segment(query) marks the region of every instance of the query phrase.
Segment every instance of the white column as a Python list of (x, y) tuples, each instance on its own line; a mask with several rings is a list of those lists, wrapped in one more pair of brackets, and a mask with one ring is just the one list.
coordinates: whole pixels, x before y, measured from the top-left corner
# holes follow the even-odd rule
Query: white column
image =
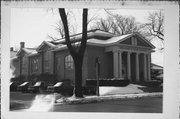
[(119, 51), (119, 78), (122, 78), (122, 53), (123, 52)]
[(148, 61), (147, 65), (148, 63), (147, 71), (148, 69), (147, 73), (148, 71), (148, 75), (147, 79), (150, 80), (151, 80), (151, 57), (149, 53), (147, 56)]
[(119, 52), (115, 51), (113, 53), (113, 66), (114, 72), (113, 70), (114, 74), (114, 78), (118, 78), (118, 53)]
[(139, 53), (136, 53), (136, 81), (139, 81)]
[(131, 79), (131, 52), (128, 52), (127, 55), (127, 75), (129, 76), (127, 76), (130, 81)]
[(143, 55), (144, 65), (144, 81), (148, 80), (147, 79), (147, 63), (146, 54)]

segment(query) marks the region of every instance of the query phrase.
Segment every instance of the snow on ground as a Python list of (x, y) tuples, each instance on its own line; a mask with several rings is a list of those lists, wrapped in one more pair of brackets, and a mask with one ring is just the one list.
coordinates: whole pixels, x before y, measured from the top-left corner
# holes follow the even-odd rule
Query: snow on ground
[(128, 86), (124, 87), (116, 87), (102, 86), (99, 88), (100, 94), (101, 95), (108, 95), (123, 94), (132, 94), (143, 93), (143, 91), (137, 87), (144, 87), (139, 85), (133, 84), (129, 84)]

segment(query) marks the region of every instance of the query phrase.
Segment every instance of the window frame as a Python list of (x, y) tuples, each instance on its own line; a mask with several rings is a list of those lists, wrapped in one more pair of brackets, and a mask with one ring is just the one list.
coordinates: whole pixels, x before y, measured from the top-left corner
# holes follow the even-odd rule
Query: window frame
[(65, 69), (68, 70), (73, 70), (74, 68), (74, 61), (71, 55), (66, 55), (64, 58)]

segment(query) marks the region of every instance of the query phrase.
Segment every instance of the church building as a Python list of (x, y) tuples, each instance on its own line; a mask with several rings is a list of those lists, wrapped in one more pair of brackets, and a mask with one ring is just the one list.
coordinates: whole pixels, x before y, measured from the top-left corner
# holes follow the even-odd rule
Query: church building
[[(119, 36), (111, 33), (99, 30), (92, 30), (88, 32), (87, 37), (88, 37), (86, 50), (83, 61), (83, 84), (84, 86), (87, 79), (96, 79), (96, 71), (95, 62), (98, 57), (100, 61), (100, 79), (110, 79), (115, 78), (121, 80), (125, 80), (127, 79), (131, 81), (144, 81), (151, 80), (151, 54), (154, 50), (155, 46), (153, 45), (140, 34), (138, 33), (133, 33)], [(65, 39), (61, 39), (54, 41), (43, 41), (38, 47), (34, 48), (26, 48), (24, 42), (21, 42), (21, 49), (17, 52), (16, 57), (12, 60), (12, 64), (15, 70), (14, 69), (13, 75), (16, 77), (23, 76), (25, 80), (32, 80), (28, 78), (34, 75), (38, 76), (45, 73), (54, 76), (54, 78), (48, 80), (55, 80), (60, 81), (64, 79), (69, 79), (74, 81), (75, 75), (75, 69), (74, 65), (73, 60), (67, 48)], [(70, 36), (70, 38), (74, 48), (77, 48), (82, 37), (82, 33)]]

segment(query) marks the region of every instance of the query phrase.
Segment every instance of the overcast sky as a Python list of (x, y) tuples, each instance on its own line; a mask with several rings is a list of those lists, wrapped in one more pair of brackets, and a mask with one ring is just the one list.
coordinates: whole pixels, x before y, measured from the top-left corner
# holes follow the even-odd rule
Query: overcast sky
[[(60, 17), (56, 9), (53, 12), (44, 8), (12, 8), (11, 11), (11, 42), (10, 46), (15, 48), (15, 49), (19, 47), (19, 43), (23, 41), (24, 42), (26, 47), (35, 47), (39, 45), (45, 40), (52, 40), (47, 37), (48, 34), (55, 37), (58, 37), (59, 35), (54, 26), (57, 24), (60, 19)], [(149, 12), (153, 12), (156, 10), (147, 10), (127, 9), (120, 9), (116, 10), (111, 10), (111, 12), (121, 14), (119, 15), (133, 16), (135, 17), (137, 22), (145, 23), (147, 21), (147, 17)], [(71, 10), (74, 12), (70, 15), (74, 16), (72, 18), (72, 24), (76, 24), (77, 32), (81, 31), (81, 20), (81, 16), (82, 10), (81, 10), (75, 9), (77, 10)], [(157, 64), (163, 65), (163, 59), (162, 54), (161, 52), (157, 52), (152, 54), (152, 61)], [(105, 11), (103, 10), (99, 10), (95, 9), (97, 10), (89, 10), (89, 17), (96, 16), (99, 18), (106, 17)], [(160, 44), (156, 42), (152, 43), (155, 45), (159, 45)]]

